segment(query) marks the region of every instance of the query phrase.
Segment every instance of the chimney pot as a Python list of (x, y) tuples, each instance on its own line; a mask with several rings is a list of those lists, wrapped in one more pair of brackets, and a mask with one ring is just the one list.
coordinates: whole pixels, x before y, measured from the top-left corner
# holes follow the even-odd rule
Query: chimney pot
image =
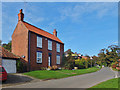
[(22, 9), (21, 9), (18, 15), (18, 21), (23, 21), (24, 15), (22, 12)]
[(56, 29), (54, 29), (53, 34), (53, 35), (57, 37), (57, 33)]
[(22, 9), (21, 8), (20, 13), (22, 13)]

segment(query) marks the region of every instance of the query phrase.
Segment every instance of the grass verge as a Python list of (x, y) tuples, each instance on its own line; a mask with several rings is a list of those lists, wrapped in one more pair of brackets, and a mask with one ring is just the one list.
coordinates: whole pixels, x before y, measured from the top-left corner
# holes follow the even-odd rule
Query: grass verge
[(105, 90), (109, 89), (114, 90), (118, 90), (119, 87), (119, 90), (120, 90), (120, 81), (119, 83), (120, 79), (120, 78), (113, 78), (115, 79), (111, 79), (104, 82), (102, 82), (88, 89), (89, 90), (94, 90), (98, 89), (96, 90), (100, 89)]
[(33, 71), (25, 73), (23, 74), (26, 75), (31, 76), (35, 78), (42, 79), (56, 79), (68, 77), (78, 75), (89, 73), (95, 72), (101, 69), (94, 67), (91, 68), (85, 69), (71, 70), (55, 70), (57, 71), (49, 70), (51, 71), (45, 70), (41, 70)]

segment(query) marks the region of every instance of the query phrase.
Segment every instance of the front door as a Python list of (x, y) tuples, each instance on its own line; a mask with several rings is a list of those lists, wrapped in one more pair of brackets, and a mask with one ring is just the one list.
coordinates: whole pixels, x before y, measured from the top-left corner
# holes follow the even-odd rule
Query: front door
[(50, 59), (51, 57), (49, 55), (48, 60), (48, 66), (50, 66)]
[(51, 54), (49, 54), (48, 59), (48, 66), (51, 66)]

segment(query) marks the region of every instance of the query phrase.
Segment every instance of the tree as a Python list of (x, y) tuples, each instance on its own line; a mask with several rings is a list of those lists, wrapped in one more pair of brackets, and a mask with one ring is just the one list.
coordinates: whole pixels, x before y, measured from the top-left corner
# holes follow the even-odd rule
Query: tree
[(64, 67), (67, 69), (73, 69), (74, 65), (74, 58), (72, 56), (72, 52), (69, 52), (68, 55), (68, 57), (64, 58), (66, 60), (64, 64)]
[(7, 44), (5, 43), (1, 46), (3, 47), (9, 51), (11, 52), (11, 41)]
[(93, 64), (95, 67), (98, 61), (99, 61), (98, 57), (94, 55), (92, 58), (93, 58)]
[(2, 40), (0, 40), (0, 47), (2, 44)]
[(97, 63), (100, 65), (110, 66), (111, 64), (115, 62), (120, 58), (116, 52), (119, 48), (120, 51), (120, 48), (116, 45), (110, 45), (112, 46), (107, 46), (109, 47), (105, 49), (101, 49), (99, 54), (98, 55), (99, 60), (98, 61)]

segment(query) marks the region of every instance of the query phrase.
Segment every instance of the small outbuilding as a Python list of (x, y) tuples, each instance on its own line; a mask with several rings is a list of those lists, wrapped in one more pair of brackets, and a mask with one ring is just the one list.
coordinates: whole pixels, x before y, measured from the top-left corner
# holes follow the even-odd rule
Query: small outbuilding
[[(0, 47), (0, 49), (2, 49), (2, 50), (0, 50), (1, 53), (1, 56), (2, 58), (1, 58), (1, 64), (5, 69), (7, 71), (7, 73), (16, 73), (17, 72), (17, 68), (16, 68), (16, 60), (19, 60), (19, 57), (18, 57), (4, 48), (6, 48)], [(1, 51), (2, 51), (2, 52)]]

